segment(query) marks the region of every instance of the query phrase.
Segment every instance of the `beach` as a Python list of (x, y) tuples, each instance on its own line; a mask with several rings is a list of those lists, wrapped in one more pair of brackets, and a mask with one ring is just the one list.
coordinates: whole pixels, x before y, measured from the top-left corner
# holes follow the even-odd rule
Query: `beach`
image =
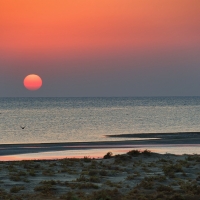
[[(183, 133), (164, 133), (132, 134), (110, 135), (106, 135), (107, 138), (113, 138), (111, 137), (121, 138), (121, 141), (102, 141), (96, 142), (98, 141), (92, 142), (74, 142), (52, 143), (44, 143), (12, 144), (0, 144), (0, 161), (2, 156), (14, 155), (21, 154), (40, 153), (47, 152), (54, 152), (65, 151), (66, 153), (64, 156), (67, 157), (72, 155), (67, 153), (71, 150), (76, 150), (80, 152), (86, 150), (90, 150), (101, 149), (105, 152), (111, 149), (122, 149), (139, 148), (144, 149), (150, 146), (152, 147), (162, 147), (166, 145), (170, 145), (170, 147), (182, 146), (189, 145), (187, 146), (197, 145), (197, 147), (200, 143), (200, 132), (187, 132)], [(126, 140), (127, 137), (130, 140)], [(138, 140), (134, 140), (135, 137)], [(103, 156), (102, 154), (99, 156)]]
[(144, 151), (132, 150), (125, 154), (113, 155), (109, 152), (102, 158), (95, 159), (90, 157), (78, 158), (71, 158), (48, 160), (36, 160), (12, 161), (0, 162), (0, 170), (1, 186), (0, 193), (1, 199), (48, 199), (91, 200), (108, 199), (112, 200), (153, 199), (200, 199), (200, 175), (199, 171), (200, 155), (184, 155), (162, 154), (153, 153), (147, 150)]
[[(200, 156), (196, 154), (190, 155), (183, 154), (177, 155), (167, 153), (161, 154), (145, 150), (148, 145), (153, 147), (167, 145), (184, 147), (184, 145), (199, 145), (200, 133), (194, 132), (189, 133), (165, 133), (113, 135), (105, 136), (108, 137), (131, 138), (131, 140), (96, 142), (51, 143), (15, 144), (8, 144), (0, 145), (1, 150), (0, 153), (0, 172), (1, 184), (0, 195), (2, 200), (7, 199), (50, 199), (91, 200), (108, 199), (112, 200), (151, 199), (200, 199), (200, 175), (199, 170), (200, 160)], [(58, 156), (46, 157), (38, 158), (29, 156), (39, 154), (48, 155), (44, 153), (54, 154)], [(84, 156), (80, 153), (88, 150), (88, 154)], [(19, 155), (27, 155), (25, 160)], [(76, 154), (71, 154), (72, 151), (76, 151)], [(134, 140), (134, 138), (142, 138), (139, 140)], [(96, 151), (98, 154), (91, 154)], [(142, 140), (151, 137), (147, 140)]]

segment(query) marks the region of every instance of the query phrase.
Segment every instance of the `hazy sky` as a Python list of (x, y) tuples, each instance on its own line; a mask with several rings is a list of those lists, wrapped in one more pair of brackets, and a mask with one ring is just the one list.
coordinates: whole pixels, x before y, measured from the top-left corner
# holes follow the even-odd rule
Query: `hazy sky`
[[(79, 96), (176, 96), (200, 95), (200, 0), (74, 0), (0, 0), (0, 97), (21, 96), (62, 96), (66, 97)], [(41, 89), (36, 91), (30, 91), (24, 88), (23, 81), (25, 76), (32, 73), (37, 74), (43, 79), (43, 85)]]

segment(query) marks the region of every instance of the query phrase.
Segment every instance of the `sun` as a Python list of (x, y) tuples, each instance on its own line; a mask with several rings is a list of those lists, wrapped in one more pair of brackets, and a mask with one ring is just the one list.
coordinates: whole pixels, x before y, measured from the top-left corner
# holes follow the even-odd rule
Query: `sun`
[(35, 74), (29, 74), (31, 75), (27, 75), (24, 79), (23, 84), (24, 82), (24, 87), (29, 90), (37, 90), (41, 88), (42, 84), (42, 79), (40, 78), (41, 77)]

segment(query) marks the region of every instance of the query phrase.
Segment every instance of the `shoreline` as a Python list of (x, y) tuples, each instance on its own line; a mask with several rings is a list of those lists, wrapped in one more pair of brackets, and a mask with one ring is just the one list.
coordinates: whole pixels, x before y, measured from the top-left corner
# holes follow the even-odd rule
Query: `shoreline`
[[(153, 147), (157, 147), (162, 146), (160, 147), (171, 146), (184, 146), (188, 145), (189, 146), (200, 145), (200, 132), (186, 132), (184, 133), (156, 133), (132, 134), (110, 135), (105, 136), (108, 137), (116, 137), (125, 139), (128, 138), (133, 138), (133, 140), (109, 141), (105, 141), (83, 142), (72, 142), (50, 143), (33, 143), (23, 144), (25, 143), (19, 144), (0, 144), (0, 156), (36, 153), (53, 152), (60, 151), (79, 150), (79, 151), (83, 150), (102, 149), (109, 149), (113, 148), (117, 149), (136, 148), (145, 148), (149, 146)], [(153, 139), (145, 140), (141, 140), (149, 137)], [(134, 140), (134, 136), (136, 138), (142, 138), (139, 140)]]

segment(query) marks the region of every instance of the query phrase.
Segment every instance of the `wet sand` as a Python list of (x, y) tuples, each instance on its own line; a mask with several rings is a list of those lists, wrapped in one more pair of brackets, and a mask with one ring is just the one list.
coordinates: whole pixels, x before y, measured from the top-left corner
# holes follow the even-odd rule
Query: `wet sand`
[[(98, 149), (102, 149), (121, 148), (121, 149), (138, 147), (136, 145), (140, 145), (141, 149), (143, 146), (144, 148), (148, 145), (152, 145), (152, 147), (158, 145), (184, 145), (188, 144), (189, 145), (200, 144), (200, 132), (188, 132), (184, 133), (156, 133), (132, 134), (110, 135), (106, 135), (107, 138), (112, 137), (121, 138), (121, 141), (111, 141), (89, 142), (77, 142), (55, 143), (44, 143), (22, 144), (0, 144), (0, 156), (13, 155), (19, 154), (34, 153), (51, 152), (60, 151), (75, 150)], [(141, 140), (133, 140), (135, 138), (141, 138)], [(144, 140), (147, 138), (153, 138), (149, 140)], [(134, 138), (131, 141), (130, 138)], [(126, 140), (127, 137), (129, 140)]]

